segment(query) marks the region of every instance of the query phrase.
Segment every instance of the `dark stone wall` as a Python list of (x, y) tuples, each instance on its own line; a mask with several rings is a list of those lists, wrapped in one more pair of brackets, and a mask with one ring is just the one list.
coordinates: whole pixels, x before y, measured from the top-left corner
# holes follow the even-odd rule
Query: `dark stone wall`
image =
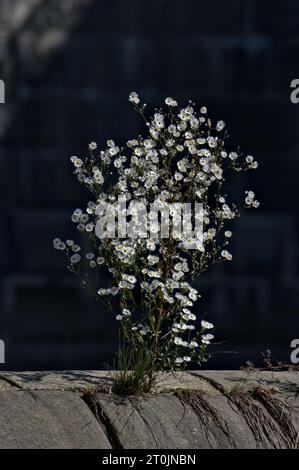
[[(290, 340), (299, 336), (298, 315), (298, 294), (299, 286), (297, 249), (298, 235), (298, 131), (299, 107), (290, 103), (290, 80), (298, 77), (299, 27), (299, 3), (294, 0), (209, 0), (153, 0), (149, 1), (127, 0), (2, 0), (0, 6), (0, 77), (6, 82), (6, 103), (0, 106), (0, 189), (1, 219), (0, 242), (0, 337), (6, 341), (6, 369), (99, 368), (113, 356), (117, 336), (116, 323), (100, 306), (89, 299), (65, 268), (64, 260), (52, 250), (51, 241), (57, 235), (78, 237), (69, 221), (72, 209), (88, 200), (88, 195), (75, 182), (69, 160), (70, 154), (84, 155), (88, 141), (95, 140), (101, 145), (108, 137), (123, 143), (141, 129), (141, 124), (126, 100), (128, 93), (135, 89), (152, 107), (169, 95), (184, 103), (191, 98), (207, 106), (212, 115), (227, 122), (231, 137), (231, 143), (254, 155), (260, 163), (259, 170), (248, 175), (230, 189), (236, 196), (252, 186), (261, 202), (261, 209), (246, 215), (236, 224), (233, 250), (234, 260), (230, 265), (215, 266), (198, 284), (202, 294), (201, 310), (217, 325), (217, 338), (226, 342), (214, 348), (216, 354), (207, 366), (213, 368), (236, 368), (247, 360), (260, 361), (260, 352), (270, 348), (275, 358), (288, 360)], [(232, 350), (239, 354), (222, 354)]]

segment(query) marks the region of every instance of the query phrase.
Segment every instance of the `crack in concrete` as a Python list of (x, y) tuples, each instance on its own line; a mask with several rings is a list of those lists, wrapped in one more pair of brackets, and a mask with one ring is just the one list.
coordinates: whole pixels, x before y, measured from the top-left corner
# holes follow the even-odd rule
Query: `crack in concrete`
[(24, 388), (18, 383), (12, 379), (11, 379), (4, 375), (0, 374), (0, 380), (2, 380), (7, 383), (13, 387), (15, 387), (23, 391), (27, 390)]
[[(277, 442), (272, 438), (276, 434), (281, 437), (278, 440), (279, 446), (285, 446), (288, 448), (298, 448), (299, 434), (292, 421), (291, 415), (295, 408), (279, 399), (275, 398), (268, 393), (260, 393), (263, 389), (257, 389), (236, 393), (227, 392), (223, 386), (215, 380), (189, 371), (190, 375), (198, 377), (205, 380), (228, 399), (230, 404), (236, 406), (240, 413), (241, 413), (252, 432), (255, 439), (263, 445), (268, 443), (275, 448), (277, 448)], [(288, 409), (289, 415), (285, 414)], [(264, 392), (269, 390), (265, 389)]]
[(224, 418), (219, 414), (218, 410), (213, 407), (204, 397), (203, 392), (197, 391), (193, 391), (183, 390), (185, 391), (176, 392), (175, 395), (180, 401), (184, 407), (190, 407), (202, 424), (205, 431), (206, 437), (212, 448), (212, 444), (210, 440), (209, 432), (219, 444), (221, 443), (218, 436), (215, 432), (215, 428), (216, 429), (220, 430), (227, 440), (232, 447), (237, 447), (234, 439), (230, 432), (229, 428)]
[(209, 384), (218, 391), (224, 395), (227, 395), (223, 386), (213, 379), (201, 375), (197, 373), (192, 373), (192, 371), (188, 371), (188, 372), (191, 376), (199, 378), (203, 380)]
[(104, 431), (108, 439), (112, 449), (122, 449), (124, 448), (120, 441), (116, 430), (113, 424), (106, 413), (104, 411), (99, 402), (94, 398), (93, 394), (84, 394), (81, 398), (85, 403), (88, 407)]

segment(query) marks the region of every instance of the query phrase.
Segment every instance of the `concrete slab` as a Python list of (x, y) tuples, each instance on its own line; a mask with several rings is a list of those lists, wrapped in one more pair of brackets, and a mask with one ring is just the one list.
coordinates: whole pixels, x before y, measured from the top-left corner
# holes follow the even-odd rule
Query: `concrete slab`
[(195, 390), (200, 391), (206, 393), (218, 394), (219, 392), (204, 378), (191, 374), (187, 372), (177, 372), (175, 373), (171, 373), (161, 374), (158, 379), (155, 389), (156, 392), (184, 390)]
[(1, 377), (17, 387), (27, 390), (50, 390), (73, 391), (81, 391), (95, 386), (107, 388), (108, 391), (111, 384), (111, 375), (106, 371), (97, 371), (91, 370), (83, 371), (77, 370), (79, 371), (39, 371), (5, 372), (1, 372)]
[(264, 371), (254, 371), (250, 372), (242, 371), (192, 371), (190, 374), (208, 381), (212, 386), (212, 384), (217, 388), (226, 392), (229, 392), (233, 389), (251, 389), (257, 386), (265, 386), (271, 388), (276, 388), (279, 393), (293, 393), (299, 389), (299, 372), (284, 371), (280, 372)]
[(141, 448), (164, 449), (195, 449), (218, 448), (256, 448), (257, 444), (253, 434), (242, 416), (229, 403), (226, 397), (220, 394), (212, 395), (202, 393), (199, 400), (191, 396), (191, 400), (197, 400), (196, 407), (191, 406), (181, 397), (171, 394), (160, 394), (148, 396), (144, 398), (118, 398), (112, 399), (103, 395), (96, 397), (99, 406), (111, 424), (119, 440), (120, 445), (125, 448), (136, 449)]
[(104, 431), (88, 407), (78, 394), (60, 391), (38, 391), (33, 393), (14, 389), (0, 393), (0, 449), (40, 449), (51, 449), (55, 448), (62, 449), (72, 449), (111, 448)]
[[(53, 371), (27, 372), (3, 372), (0, 376), (0, 448), (109, 448), (194, 449), (217, 448), (293, 448), (299, 445), (298, 435), (299, 423), (299, 376), (298, 372), (238, 371), (194, 371), (171, 374), (161, 374), (154, 393), (141, 397), (119, 397), (111, 393), (111, 374), (101, 371)], [(260, 387), (261, 393), (266, 393), (266, 400), (247, 391)]]

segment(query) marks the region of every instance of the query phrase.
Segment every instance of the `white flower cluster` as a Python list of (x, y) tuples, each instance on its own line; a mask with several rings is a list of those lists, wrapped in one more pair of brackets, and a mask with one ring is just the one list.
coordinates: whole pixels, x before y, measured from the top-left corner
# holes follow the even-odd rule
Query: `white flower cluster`
[(246, 207), (258, 208), (259, 207), (259, 203), (255, 198), (255, 193), (252, 191), (245, 191), (245, 196), (246, 194), (245, 201)]
[[(197, 113), (191, 100), (186, 107), (179, 108), (177, 101), (169, 96), (165, 99), (166, 111), (158, 108), (150, 118), (145, 116), (146, 104), (142, 104), (137, 92), (129, 94), (129, 100), (146, 121), (147, 134), (127, 141), (125, 148), (120, 147), (112, 140), (108, 140), (105, 148), (99, 152), (97, 142), (89, 143), (89, 155), (84, 161), (76, 156), (71, 158), (78, 181), (88, 188), (92, 195), (92, 200), (88, 202), (85, 210), (75, 209), (71, 218), (79, 231), (85, 233), (93, 247), (83, 259), (80, 254), (80, 247), (71, 240), (64, 242), (59, 239), (54, 239), (54, 247), (67, 255), (69, 270), (81, 276), (86, 261), (99, 280), (98, 270), (104, 269), (112, 281), (109, 287), (95, 286), (95, 293), (109, 303), (111, 296), (119, 299), (119, 311), (116, 316), (130, 344), (146, 346), (157, 367), (171, 369), (195, 361), (200, 363), (205, 360), (205, 350), (213, 339), (213, 334), (206, 332), (213, 329), (213, 324), (200, 319), (195, 305), (201, 296), (191, 283), (212, 264), (233, 259), (227, 248), (233, 233), (225, 226), (240, 215), (239, 209), (223, 191), (223, 184), (229, 172), (238, 172), (257, 168), (257, 164), (251, 155), (244, 158), (240, 152), (225, 150), (226, 124), (220, 120), (213, 124), (206, 107), (202, 106)], [(157, 204), (161, 212), (169, 203), (203, 203), (203, 241), (197, 249), (188, 249), (190, 240), (183, 235), (176, 238), (175, 227), (167, 239), (152, 235), (159, 233), (160, 220), (148, 220), (145, 229), (151, 228), (151, 238), (142, 236), (142, 221), (137, 217), (136, 203)], [(98, 209), (105, 203), (116, 206), (119, 197), (123, 197), (126, 202), (131, 220), (124, 222), (126, 230), (130, 229), (132, 236), (123, 237), (118, 234), (101, 239), (95, 235), (96, 223), (107, 215), (104, 209)], [(246, 191), (245, 207), (259, 207), (253, 191)]]

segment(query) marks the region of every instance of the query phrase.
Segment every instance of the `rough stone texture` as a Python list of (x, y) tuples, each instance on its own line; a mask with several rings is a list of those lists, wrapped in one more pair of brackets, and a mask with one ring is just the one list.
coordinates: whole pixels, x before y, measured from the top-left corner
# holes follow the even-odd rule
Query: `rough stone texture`
[[(112, 381), (105, 371), (80, 371), (46, 372), (9, 372), (1, 374), (0, 403), (0, 448), (140, 448), (163, 449), (248, 448), (294, 448), (299, 446), (298, 437), (299, 422), (298, 373), (286, 372), (281, 373), (263, 372), (254, 372), (250, 380), (245, 372), (215, 371), (168, 374), (162, 377), (155, 393), (140, 397), (119, 397), (108, 392)], [(257, 386), (260, 392), (256, 395), (251, 393)]]
[(214, 387), (206, 380), (204, 378), (202, 379), (198, 376), (194, 376), (188, 372), (179, 372), (177, 373), (161, 374), (158, 378), (156, 385), (155, 384), (156, 391), (161, 392), (177, 390), (195, 390), (200, 391), (206, 393), (215, 393), (216, 391)]
[(201, 440), (201, 433), (196, 433), (197, 420), (192, 416), (188, 416), (188, 427), (183, 425), (179, 426), (180, 421), (184, 418), (184, 409), (179, 403), (178, 399), (172, 395), (158, 394), (160, 395), (149, 396), (145, 398), (109, 399), (109, 397), (100, 395), (96, 400), (98, 405), (111, 423), (115, 433), (118, 437), (119, 442), (121, 447), (126, 448), (192, 448)]
[[(12, 372), (4, 372), (0, 374), (0, 387), (9, 387), (12, 385), (20, 388), (24, 390), (54, 390), (77, 391), (83, 391), (88, 388), (92, 389), (95, 387), (105, 387), (107, 390), (111, 386), (112, 372), (92, 370), (88, 371), (79, 371), (34, 371)], [(188, 389), (211, 393), (217, 392), (213, 386), (204, 378), (202, 379), (198, 376), (187, 373), (181, 372), (172, 374), (166, 373), (159, 375), (156, 385), (156, 392)]]
[(102, 395), (97, 398), (97, 403), (111, 423), (122, 447), (127, 448), (194, 449), (243, 447), (252, 448), (256, 447), (255, 441), (243, 418), (239, 415), (229, 406), (225, 397), (217, 394), (199, 393), (203, 400), (219, 414), (219, 419), (223, 427), (210, 416), (209, 412), (200, 409), (200, 415), (196, 414), (192, 408), (181, 403), (180, 399), (176, 395), (164, 393), (143, 398), (117, 399), (112, 400)]
[(0, 391), (5, 391), (10, 389), (11, 387), (11, 386), (8, 382), (1, 380), (0, 381)]
[(103, 430), (87, 406), (77, 394), (60, 391), (44, 391), (28, 392), (14, 389), (6, 392), (0, 392), (0, 449), (11, 448), (17, 449), (40, 448), (80, 448), (84, 449), (97, 448), (110, 449), (109, 442)]
[[(111, 382), (111, 374), (104, 371), (27, 371), (22, 372), (5, 372), (0, 374), (0, 378), (2, 377), (1, 385), (5, 386), (11, 384), (24, 390), (53, 390), (76, 391), (80, 391), (97, 386), (98, 387)], [(8, 382), (4, 382), (6, 378)]]
[(243, 389), (247, 390), (260, 385), (275, 389), (279, 392), (283, 394), (291, 393), (299, 389), (299, 372), (283, 371), (279, 372), (271, 371), (259, 371), (192, 371), (191, 374), (198, 377), (206, 379), (209, 383), (214, 385), (218, 389), (223, 389), (226, 393), (230, 393), (234, 389)]

